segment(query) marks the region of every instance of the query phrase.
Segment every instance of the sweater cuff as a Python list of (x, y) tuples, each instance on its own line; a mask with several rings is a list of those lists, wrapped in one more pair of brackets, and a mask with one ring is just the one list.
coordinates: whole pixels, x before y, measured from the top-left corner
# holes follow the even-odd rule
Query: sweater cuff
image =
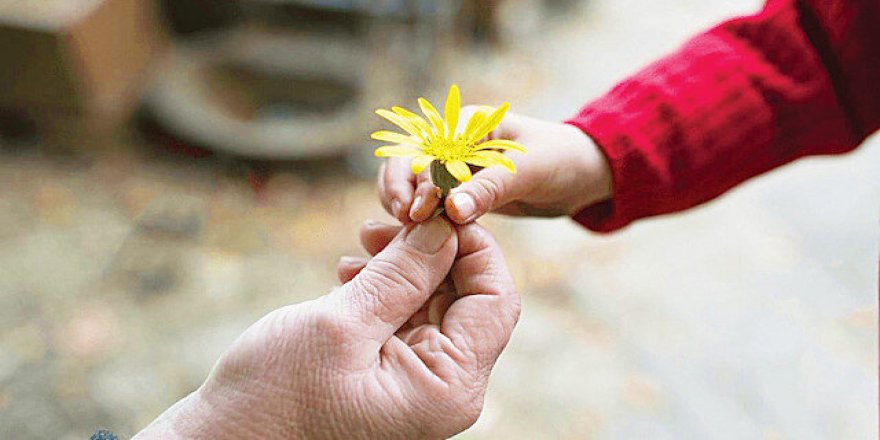
[(657, 132), (660, 127), (639, 116), (645, 114), (645, 107), (653, 107), (650, 96), (638, 96), (637, 87), (627, 87), (623, 84), (603, 97), (584, 107), (579, 114), (565, 122), (578, 128), (593, 139), (608, 161), (612, 177), (612, 198), (586, 207), (572, 216), (575, 221), (596, 232), (612, 232), (627, 226), (635, 220), (656, 213), (658, 189), (668, 184), (656, 171), (656, 160), (652, 161), (647, 145), (663, 135)]

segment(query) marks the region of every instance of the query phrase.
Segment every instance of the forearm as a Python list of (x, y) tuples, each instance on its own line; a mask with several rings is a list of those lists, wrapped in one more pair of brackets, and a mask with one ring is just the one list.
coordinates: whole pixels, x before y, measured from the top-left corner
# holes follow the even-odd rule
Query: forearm
[[(855, 147), (880, 124), (880, 113), (869, 86), (861, 86), (857, 77), (864, 63), (879, 73), (877, 53), (870, 40), (872, 28), (830, 22), (823, 10), (815, 11), (794, 0), (772, 1), (765, 10), (754, 16), (731, 20), (688, 42), (681, 50), (647, 67), (583, 109), (568, 122), (590, 134), (608, 158), (612, 173), (614, 197), (574, 215), (576, 220), (597, 231), (614, 231), (639, 218), (682, 210), (714, 198), (743, 181), (805, 155), (842, 153)], [(841, 1), (817, 3), (816, 8), (842, 7), (845, 13), (857, 9), (878, 16), (872, 1)], [(862, 52), (862, 64), (855, 63), (851, 52)], [(841, 43), (841, 25), (852, 48)], [(808, 15), (820, 17), (820, 25), (811, 24)], [(839, 39), (830, 41), (827, 32)]]
[(167, 409), (149, 425), (136, 435), (132, 440), (176, 440), (181, 439), (232, 440), (246, 438), (297, 439), (307, 438), (301, 431), (294, 415), (278, 413), (277, 409), (290, 399), (282, 395), (273, 393), (272, 399), (261, 398), (226, 388), (212, 388), (205, 385), (182, 399)]

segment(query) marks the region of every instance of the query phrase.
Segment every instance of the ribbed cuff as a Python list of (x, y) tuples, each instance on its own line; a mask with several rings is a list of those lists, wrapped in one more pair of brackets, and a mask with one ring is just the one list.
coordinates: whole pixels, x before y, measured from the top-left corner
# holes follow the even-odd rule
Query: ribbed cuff
[(655, 133), (660, 127), (645, 118), (645, 106), (651, 107), (650, 97), (636, 96), (638, 92), (623, 85), (607, 95), (586, 106), (579, 114), (564, 122), (579, 128), (592, 138), (607, 159), (612, 175), (612, 198), (589, 206), (572, 216), (575, 221), (596, 232), (611, 232), (622, 228), (639, 218), (651, 215), (656, 212), (657, 191), (666, 185), (658, 174), (652, 161), (648, 144), (661, 134)]

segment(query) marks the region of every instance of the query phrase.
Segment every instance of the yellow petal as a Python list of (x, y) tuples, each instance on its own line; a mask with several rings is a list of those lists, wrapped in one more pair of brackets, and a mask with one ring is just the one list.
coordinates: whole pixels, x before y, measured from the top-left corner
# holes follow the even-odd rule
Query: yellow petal
[(465, 162), (478, 166), (486, 168), (487, 167), (498, 165), (503, 167), (513, 174), (516, 174), (516, 168), (512, 160), (507, 156), (501, 153), (494, 151), (478, 151), (465, 158)]
[(377, 140), (397, 144), (402, 144), (415, 146), (419, 146), (421, 142), (417, 139), (413, 137), (390, 131), (384, 130), (371, 133), (371, 138)]
[(411, 165), (411, 169), (414, 175), (418, 175), (422, 173), (423, 170), (435, 160), (435, 157), (430, 155), (421, 155), (413, 158)]
[(472, 176), (470, 169), (466, 163), (462, 161), (448, 161), (445, 165), (448, 172), (454, 177), (461, 182), (466, 182), (470, 180)]
[(526, 148), (521, 144), (513, 141), (501, 139), (495, 139), (479, 144), (474, 147), (475, 150), (486, 150), (490, 149), (511, 150), (517, 151), (523, 153), (527, 152)]
[(487, 114), (480, 111), (477, 111), (472, 115), (467, 124), (463, 135), (465, 139), (472, 139), (473, 134), (484, 122)]
[(421, 150), (401, 145), (392, 145), (390, 146), (383, 146), (376, 149), (374, 153), (376, 157), (415, 157), (423, 154)]
[(454, 138), (458, 122), (461, 104), (461, 97), (459, 89), (454, 83), (450, 88), (445, 105), (444, 113), (448, 136), (450, 139)]
[(422, 132), (422, 136), (424, 139), (428, 139), (432, 132), (429, 124), (425, 119), (418, 115), (404, 108), (397, 106), (392, 107), (392, 111), (405, 118), (406, 119)]
[(386, 119), (412, 135), (421, 137), (420, 131), (407, 119), (396, 113), (382, 109), (380, 109), (375, 111), (378, 115)]
[(500, 125), (500, 124), (510, 107), (510, 103), (503, 103), (490, 115), (487, 118), (479, 128), (473, 133), (473, 137), (471, 138), (474, 142), (478, 141), (486, 136)]
[(419, 98), (418, 102), (422, 111), (428, 118), (440, 136), (444, 136), (445, 134), (444, 122), (441, 116), (434, 106), (427, 100), (423, 98)]

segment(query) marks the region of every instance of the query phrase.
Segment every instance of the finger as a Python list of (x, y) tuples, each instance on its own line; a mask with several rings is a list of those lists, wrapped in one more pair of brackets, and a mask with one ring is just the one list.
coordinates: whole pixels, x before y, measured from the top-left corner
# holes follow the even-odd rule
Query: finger
[(414, 195), (414, 200), (409, 215), (411, 220), (417, 222), (421, 222), (430, 218), (434, 213), (440, 201), (439, 195), (436, 187), (431, 179), (429, 170), (424, 170), (416, 179), (416, 189)]
[(427, 324), (440, 325), (446, 313), (453, 303), (458, 299), (458, 295), (453, 291), (448, 291), (435, 294), (428, 302), (427, 313)]
[(377, 254), (352, 280), (333, 292), (330, 296), (340, 299), (346, 313), (352, 315), (355, 321), (365, 325), (361, 334), (369, 340), (373, 340), (383, 344), (419, 309), (445, 278), (455, 258), (457, 246), (457, 237), (448, 221), (438, 217), (430, 221), (405, 227), (386, 248)]
[(458, 257), (450, 273), (460, 298), (450, 306), (442, 321), (441, 332), (448, 336), (462, 352), (471, 354), (476, 361), (475, 368), (486, 369), (483, 373), (488, 373), (498, 356), (506, 345), (519, 317), (520, 309), (519, 297), (499, 246), (487, 231), (475, 223), (456, 228), (459, 241)]
[(337, 277), (342, 284), (346, 283), (356, 276), (366, 265), (369, 261), (363, 258), (347, 256), (342, 256), (337, 264)]
[(377, 188), (380, 201), (384, 209), (390, 214), (391, 212), (390, 201), (391, 203), (390, 197), (389, 197), (385, 188), (385, 176), (387, 168), (387, 161), (383, 161), (380, 166), (378, 171), (377, 178)]
[(442, 322), (442, 318), (449, 307), (457, 297), (450, 278), (448, 277), (444, 281), (419, 310), (411, 316), (407, 323), (409, 326), (414, 327), (426, 324), (438, 325)]
[(403, 158), (390, 158), (386, 162), (379, 177), (379, 183), (380, 197), (385, 208), (395, 218), (403, 223), (408, 223), (410, 219), (408, 215), (413, 198), (413, 194), (415, 186), (415, 180), (410, 167), (410, 160)]
[(386, 224), (372, 220), (368, 220), (362, 225), (359, 236), (361, 244), (370, 255), (374, 256), (383, 250), (400, 232), (404, 226), (396, 226)]
[(521, 186), (517, 183), (516, 176), (499, 167), (490, 167), (475, 173), (470, 181), (463, 183), (451, 191), (450, 196), (446, 198), (445, 205), (447, 215), (450, 219), (459, 224), (466, 224), (472, 222), (481, 216), (514, 200), (520, 196)]

